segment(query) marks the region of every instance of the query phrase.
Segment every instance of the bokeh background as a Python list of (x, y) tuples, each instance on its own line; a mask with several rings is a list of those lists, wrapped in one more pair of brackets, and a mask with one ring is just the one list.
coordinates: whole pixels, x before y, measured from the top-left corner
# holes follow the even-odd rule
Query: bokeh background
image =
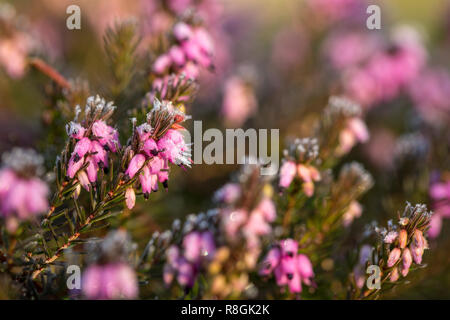
[[(417, 62), (419, 70), (401, 84), (399, 89), (380, 100), (362, 101), (371, 138), (367, 144), (355, 148), (346, 158), (361, 161), (375, 177), (375, 187), (363, 198), (364, 213), (349, 229), (348, 244), (352, 245), (364, 226), (372, 220), (387, 221), (406, 201), (426, 203), (433, 206), (429, 193), (429, 185), (437, 179), (449, 181), (450, 160), (449, 155), (450, 84), (450, 2), (446, 0), (359, 1), (361, 7), (333, 7), (341, 1), (257, 0), (203, 0), (211, 3), (205, 10), (205, 20), (215, 40), (215, 72), (204, 71), (200, 79), (200, 87), (197, 99), (187, 110), (197, 120), (203, 120), (203, 128), (280, 128), (281, 142), (311, 133), (311, 123), (320, 116), (330, 94), (348, 94), (349, 70), (334, 67), (332, 61), (346, 54), (350, 62), (362, 49), (369, 50), (367, 56), (389, 50), (410, 37), (417, 41), (426, 58), (413, 56), (405, 68), (414, 68)], [(164, 26), (164, 17), (156, 16), (153, 0), (32, 0), (0, 1), (14, 5), (16, 12), (15, 22), (20, 25), (31, 39), (28, 55), (41, 57), (68, 78), (89, 78), (91, 93), (103, 92), (102, 80), (109, 71), (103, 56), (102, 37), (106, 28), (118, 20), (134, 17), (139, 23), (143, 37), (141, 46), (149, 46), (158, 28)], [(19, 58), (17, 71), (0, 68), (0, 154), (16, 146), (29, 146), (49, 155), (47, 166), (51, 169), (50, 155), (55, 154), (60, 147), (59, 140), (48, 136), (48, 112), (53, 103), (47, 99), (48, 79), (35, 70), (25, 67), (21, 71)], [(174, 170), (169, 192), (160, 192), (152, 196), (150, 201), (140, 201), (127, 227), (142, 246), (154, 230), (164, 229), (176, 218), (210, 209), (213, 192), (226, 182), (238, 167), (231, 165), (195, 165), (190, 171)], [(450, 299), (450, 224), (444, 220), (441, 232), (430, 244), (431, 248), (426, 257), (427, 267), (421, 272), (415, 273), (412, 284), (398, 287), (388, 298), (399, 299)], [(382, 8), (381, 30), (367, 30), (365, 22), (367, 15), (364, 11), (368, 4), (378, 4)], [(75, 3), (81, 7), (82, 30), (67, 30), (66, 25), (66, 7)], [(350, 50), (331, 48), (332, 39), (347, 33), (359, 34), (362, 40)], [(420, 88), (430, 86), (432, 92), (416, 93), (421, 97), (428, 95), (432, 102), (424, 108), (418, 107), (420, 98), (414, 97), (413, 83)], [(444, 75), (437, 85), (428, 84), (424, 77), (428, 69), (440, 69)], [(125, 101), (117, 101), (123, 119), (134, 106)], [(405, 30), (406, 24), (410, 30), (393, 36), (396, 30)], [(2, 66), (11, 62), (0, 58)], [(229, 99), (238, 107), (229, 106)], [(388, 82), (387, 88), (396, 86)]]

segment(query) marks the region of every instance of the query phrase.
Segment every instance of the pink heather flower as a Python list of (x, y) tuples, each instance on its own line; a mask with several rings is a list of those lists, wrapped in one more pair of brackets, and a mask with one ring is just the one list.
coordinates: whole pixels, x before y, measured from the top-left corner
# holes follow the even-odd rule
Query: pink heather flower
[(418, 77), (419, 73), (426, 61), (426, 56), (424, 48), (416, 36), (411, 36), (407, 34), (412, 32), (403, 30), (403, 35), (397, 35), (392, 49), (375, 53), (364, 66), (360, 66), (347, 73), (345, 77), (344, 84), (349, 95), (363, 105), (369, 107), (379, 102), (392, 100), (404, 89)]
[(132, 187), (127, 188), (125, 195), (126, 203), (128, 209), (132, 209), (135, 205), (136, 197), (134, 190)]
[(85, 190), (89, 191), (90, 189), (90, 182), (88, 176), (85, 171), (80, 171), (77, 173), (77, 177), (81, 185)]
[(156, 142), (153, 139), (149, 138), (145, 141), (143, 148), (142, 149), (146, 154), (147, 156), (151, 157), (155, 155), (156, 151), (158, 151), (158, 147)]
[(98, 299), (102, 300), (109, 299), (132, 299), (137, 297), (138, 293), (138, 285), (136, 276), (134, 270), (128, 265), (121, 263), (110, 263), (112, 264), (100, 265), (92, 265), (87, 268), (82, 277), (82, 292), (87, 299)]
[(311, 285), (311, 280), (314, 276), (313, 267), (311, 262), (307, 256), (303, 254), (298, 254), (297, 257), (297, 265), (298, 271), (303, 282), (308, 285)]
[(347, 125), (345, 129), (341, 131), (339, 139), (339, 152), (342, 154), (348, 153), (353, 147), (357, 142), (363, 143), (368, 141), (369, 137), (369, 133), (367, 128), (364, 122), (359, 118), (355, 117), (348, 120)]
[(170, 50), (169, 51), (169, 55), (171, 59), (175, 64), (179, 66), (183, 66), (185, 64), (186, 60), (185, 55), (182, 49), (178, 46), (172, 46)]
[(274, 204), (272, 200), (266, 197), (261, 200), (261, 201), (256, 209), (257, 211), (261, 212), (264, 219), (270, 222), (274, 221), (276, 217), (276, 209)]
[(105, 147), (105, 146), (109, 148), (112, 152), (117, 152), (117, 146), (121, 147), (120, 146), (117, 130), (109, 126), (102, 120), (98, 120), (94, 122), (92, 126), (92, 130), (93, 134), (97, 137), (101, 145)]
[(48, 199), (49, 190), (47, 184), (38, 177), (43, 173), (43, 158), (32, 150), (15, 148), (10, 152), (5, 152), (2, 157), (3, 161), (2, 169), (0, 167), (0, 217), (6, 219), (6, 225), (9, 232), (15, 232), (18, 225), (18, 220), (28, 220), (47, 211), (49, 206)]
[(180, 130), (169, 129), (163, 137), (157, 141), (158, 149), (163, 151), (159, 154), (163, 159), (167, 160), (172, 163), (179, 165), (185, 165), (190, 167), (191, 163), (190, 154), (190, 147), (185, 143), (183, 135), (178, 131)]
[[(87, 177), (89, 182), (95, 182), (97, 178), (98, 169), (108, 167), (108, 151), (116, 152), (119, 145), (118, 135), (118, 131), (109, 126), (102, 120), (97, 120), (92, 125), (92, 129), (93, 137), (91, 138), (84, 136), (87, 130), (79, 124), (72, 121), (66, 127), (67, 133), (69, 137), (73, 138), (77, 141), (68, 163), (67, 176), (72, 179), (87, 162), (86, 173), (78, 174), (78, 178), (85, 189), (89, 190), (90, 185), (85, 178)], [(100, 102), (96, 106), (105, 106), (101, 103), (100, 97), (96, 97)], [(95, 103), (92, 97), (88, 99), (88, 103)]]
[(215, 193), (214, 197), (215, 201), (221, 202), (227, 204), (231, 204), (237, 201), (241, 195), (241, 188), (239, 184), (235, 183), (227, 183)]
[(167, 251), (167, 261), (164, 267), (164, 280), (167, 286), (171, 283), (176, 275), (177, 280), (180, 285), (186, 287), (192, 287), (204, 261), (210, 261), (214, 256), (216, 247), (212, 233), (208, 231), (200, 232), (194, 231), (184, 236), (182, 243), (183, 253), (181, 255), (179, 248), (173, 244)]
[(224, 91), (224, 96), (222, 104), (222, 112), (229, 123), (234, 126), (240, 126), (251, 116), (256, 112), (257, 106), (257, 100), (252, 88), (244, 80), (237, 76), (233, 76), (226, 81)]
[(193, 31), (191, 27), (185, 23), (183, 22), (179, 22), (174, 26), (173, 33), (175, 37), (176, 37), (178, 41), (184, 41), (190, 39), (193, 35)]
[(150, 137), (152, 129), (151, 127), (148, 123), (144, 123), (142, 124), (136, 128), (136, 130), (139, 136), (141, 142), (144, 142)]
[(125, 173), (131, 178), (133, 178), (137, 172), (141, 169), (144, 164), (146, 160), (145, 156), (141, 154), (136, 154), (131, 160)]
[(384, 241), (385, 243), (390, 244), (394, 242), (397, 238), (398, 237), (398, 233), (395, 231), (391, 231), (385, 236)]
[(44, 182), (37, 178), (25, 179), (18, 176), (10, 169), (7, 168), (0, 170), (0, 184), (1, 188), (0, 195), (1, 214), (4, 218), (14, 214), (18, 218), (22, 220), (26, 220), (34, 216), (45, 212), (48, 208), (48, 201), (47, 199), (49, 191), (47, 186)]
[(370, 34), (351, 31), (350, 32), (338, 33), (332, 33), (331, 37), (327, 41), (325, 45), (324, 50), (333, 67), (339, 70), (345, 70), (356, 67), (370, 57), (373, 53), (379, 49), (381, 44), (377, 36), (373, 36)]
[(432, 217), (431, 216), (430, 227), (428, 231), (428, 236), (431, 238), (435, 238), (440, 234), (442, 226), (442, 216), (438, 214), (434, 213)]
[(97, 141), (92, 141), (90, 151), (92, 155), (91, 156), (92, 161), (97, 164), (101, 163), (104, 167), (108, 167), (108, 154), (107, 152), (101, 144)]
[(406, 277), (409, 271), (409, 269), (412, 263), (412, 256), (410, 250), (407, 248), (403, 250), (402, 260), (401, 273), (403, 277)]
[(279, 183), (280, 187), (285, 188), (289, 187), (289, 186), (293, 180), (297, 172), (297, 167), (294, 161), (285, 161), (282, 166), (280, 170), (280, 181)]
[(362, 213), (362, 207), (357, 201), (353, 200), (350, 204), (348, 210), (344, 213), (343, 218), (343, 223), (346, 227), (350, 225), (354, 219), (360, 217)]
[(302, 291), (301, 283), (303, 282), (307, 285), (311, 285), (311, 280), (314, 276), (312, 265), (308, 257), (302, 254), (297, 254), (298, 246), (297, 242), (291, 239), (281, 240), (279, 246), (271, 249), (266, 256), (263, 262), (262, 267), (259, 271), (260, 275), (266, 276), (273, 273), (279, 286), (288, 286), (291, 293), (298, 293)]
[(243, 230), (244, 234), (245, 234), (249, 237), (266, 235), (270, 233), (271, 229), (271, 227), (267, 222), (261, 212), (257, 210), (253, 210), (250, 214), (246, 224), (244, 225)]
[(196, 264), (200, 263), (200, 260), (206, 257), (210, 258), (214, 256), (215, 252), (215, 245), (213, 237), (210, 231), (206, 231), (201, 233), (195, 231), (186, 235), (183, 240), (184, 256), (189, 262)]
[(278, 265), (280, 261), (281, 257), (281, 251), (279, 247), (275, 247), (271, 249), (270, 249), (263, 261), (262, 266), (260, 270), (260, 275), (266, 276), (272, 273), (273, 271)]
[(399, 246), (402, 250), (403, 249), (405, 248), (407, 244), (407, 240), (408, 236), (407, 231), (405, 229), (401, 229), (399, 233), (398, 240), (399, 238)]
[(392, 282), (396, 282), (399, 278), (399, 274), (398, 269), (396, 266), (391, 272), (390, 277), (390, 281)]
[(170, 66), (172, 62), (170, 55), (164, 54), (160, 56), (159, 56), (154, 63), (153, 67), (153, 71), (159, 74), (163, 74)]
[(79, 140), (83, 138), (86, 130), (78, 123), (72, 121), (66, 126), (68, 136), (75, 139)]
[(87, 169), (86, 167), (86, 172), (88, 176), (89, 181), (92, 183), (96, 181), (97, 179), (97, 173), (99, 168), (98, 165), (91, 156), (87, 156), (89, 157), (86, 157), (86, 161), (88, 164)]
[(411, 252), (415, 263), (420, 265), (422, 261), (422, 257), (425, 249), (428, 248), (427, 242), (423, 235), (421, 231), (416, 229), (413, 236), (412, 242), (410, 246)]
[(401, 250), (398, 248), (394, 248), (390, 253), (388, 258), (387, 265), (389, 268), (395, 265), (395, 264), (399, 259), (401, 255)]
[(28, 52), (31, 48), (31, 42), (29, 38), (24, 34), (17, 31), (11, 38), (2, 38), (2, 41), (0, 41), (0, 63), (3, 67), (10, 77), (17, 79), (22, 77), (25, 73), (27, 63), (26, 59), (27, 59)]
[(224, 216), (223, 223), (227, 234), (230, 238), (234, 238), (242, 225), (246, 222), (248, 214), (247, 210), (241, 209), (237, 209), (239, 210), (225, 210), (221, 212)]
[(76, 143), (72, 156), (75, 156), (75, 160), (83, 158), (86, 153), (90, 151), (91, 147), (91, 141), (89, 138), (85, 137), (84, 137)]

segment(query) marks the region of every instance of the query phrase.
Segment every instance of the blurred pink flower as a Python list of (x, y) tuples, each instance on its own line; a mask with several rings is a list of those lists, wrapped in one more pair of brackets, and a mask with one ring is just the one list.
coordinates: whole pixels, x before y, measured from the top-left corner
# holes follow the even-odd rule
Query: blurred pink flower
[(302, 290), (301, 284), (302, 282), (307, 285), (311, 285), (314, 274), (312, 265), (308, 257), (303, 254), (298, 254), (298, 243), (292, 239), (288, 239), (280, 241), (279, 245), (269, 250), (269, 251), (262, 263), (262, 267), (260, 270), (260, 275), (267, 276), (273, 273), (279, 286), (288, 286), (291, 293), (300, 293)]
[(8, 231), (15, 232), (18, 225), (18, 221), (28, 220), (47, 211), (49, 207), (48, 199), (49, 189), (46, 183), (39, 178), (39, 175), (43, 173), (42, 162), (43, 164), (43, 158), (31, 149), (24, 149), (16, 148), (9, 152), (3, 154), (3, 165), (0, 171), (0, 217), (5, 218)]
[(87, 299), (97, 299), (101, 300), (112, 299), (133, 299), (137, 297), (138, 293), (138, 287), (137, 278), (133, 269), (129, 266), (123, 263), (112, 263), (104, 265), (92, 265), (87, 268), (83, 274), (82, 279), (82, 292)]
[(226, 81), (224, 89), (224, 96), (222, 104), (222, 112), (229, 124), (237, 127), (241, 126), (246, 120), (256, 112), (257, 106), (257, 100), (254, 92), (250, 85), (245, 82), (244, 80), (237, 76), (233, 76)]

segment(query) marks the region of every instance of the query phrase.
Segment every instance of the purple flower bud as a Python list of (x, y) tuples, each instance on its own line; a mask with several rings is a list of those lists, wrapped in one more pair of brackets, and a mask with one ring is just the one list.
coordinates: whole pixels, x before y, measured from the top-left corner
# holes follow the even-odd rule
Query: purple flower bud
[(279, 183), (280, 187), (287, 188), (291, 183), (295, 176), (297, 171), (297, 167), (295, 163), (292, 161), (287, 161), (285, 162), (284, 162), (280, 170), (280, 181)]
[(131, 178), (133, 178), (136, 173), (141, 169), (146, 160), (144, 155), (140, 154), (136, 154), (132, 159), (129, 164), (128, 168), (125, 173)]
[(193, 36), (193, 32), (191, 27), (185, 23), (183, 22), (179, 22), (174, 26), (173, 33), (174, 35), (178, 41), (184, 41), (192, 37)]
[(278, 265), (281, 259), (281, 252), (279, 248), (277, 247), (273, 247), (275, 248), (270, 249), (263, 261), (262, 266), (259, 273), (265, 276), (270, 274)]
[(303, 254), (299, 254), (297, 257), (297, 268), (302, 280), (308, 285), (312, 284), (310, 279), (314, 277), (313, 267), (312, 266), (311, 262), (307, 256)]
[(165, 54), (159, 56), (154, 63), (153, 67), (153, 71), (159, 74), (163, 74), (170, 66), (172, 62), (172, 61), (169, 55)]
[(184, 65), (186, 61), (184, 53), (182, 49), (178, 46), (172, 46), (170, 50), (169, 51), (169, 55), (172, 61), (178, 65), (180, 66)]
[(132, 187), (127, 188), (125, 195), (126, 203), (128, 209), (132, 209), (135, 205), (136, 197), (134, 190)]
[(401, 250), (398, 248), (394, 248), (390, 253), (387, 262), (387, 267), (389, 267), (389, 268), (395, 265), (395, 264), (399, 259), (401, 255)]
[(409, 271), (409, 269), (412, 263), (412, 258), (411, 251), (407, 248), (403, 250), (402, 265), (401, 269), (401, 273), (403, 277), (406, 277)]
[(87, 268), (82, 277), (82, 290), (84, 295), (89, 299), (132, 299), (137, 297), (138, 289), (136, 276), (133, 269), (128, 265), (121, 263), (113, 263), (115, 264), (99, 265), (93, 265)]
[(394, 268), (391, 272), (390, 277), (390, 281), (392, 282), (396, 282), (399, 278), (399, 274), (397, 266), (396, 268)]
[(297, 254), (298, 248), (298, 242), (292, 239), (285, 239), (280, 242), (281, 252), (282, 252), (282, 256), (293, 256)]
[(86, 153), (90, 151), (91, 147), (91, 142), (89, 138), (85, 137), (84, 137), (76, 143), (72, 156), (77, 155), (78, 157), (78, 159), (82, 159)]

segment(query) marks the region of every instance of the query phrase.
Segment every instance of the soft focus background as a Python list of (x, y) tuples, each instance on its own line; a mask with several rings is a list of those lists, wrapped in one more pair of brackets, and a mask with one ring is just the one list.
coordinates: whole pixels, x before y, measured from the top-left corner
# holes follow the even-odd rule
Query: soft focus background
[[(280, 128), (281, 143), (297, 136), (306, 136), (312, 131), (308, 121), (319, 117), (330, 94), (346, 94), (359, 101), (365, 110), (365, 118), (371, 134), (369, 142), (354, 149), (347, 157), (361, 161), (375, 177), (375, 185), (363, 199), (364, 213), (351, 227), (348, 245), (356, 242), (357, 236), (352, 234), (374, 219), (385, 223), (407, 201), (425, 203), (431, 207), (436, 206), (429, 194), (430, 185), (438, 181), (449, 181), (450, 169), (449, 147), (450, 97), (450, 2), (446, 0), (347, 1), (251, 0), (202, 1), (213, 3), (205, 11), (208, 24), (215, 40), (215, 72), (203, 71), (198, 98), (186, 111), (197, 120), (203, 120), (203, 128)], [(0, 65), (15, 64), (15, 69), (0, 68), (0, 154), (14, 146), (31, 146), (48, 155), (56, 153), (60, 146), (57, 138), (48, 138), (46, 112), (53, 103), (45, 98), (49, 80), (35, 70), (23, 68), (20, 56), (23, 51), (42, 58), (68, 78), (89, 78), (92, 93), (102, 92), (101, 80), (109, 71), (102, 57), (102, 38), (105, 28), (117, 19), (136, 18), (144, 36), (141, 45), (145, 46), (164, 19), (153, 15), (152, 0), (37, 0), (7, 1), (16, 7), (17, 23), (26, 30), (27, 44), (15, 54), (17, 61), (4, 61), (5, 43), (0, 41)], [(159, 192), (151, 196), (151, 200), (139, 202), (128, 227), (136, 240), (142, 239), (141, 247), (154, 230), (169, 226), (173, 219), (210, 208), (213, 192), (226, 182), (237, 166), (228, 165), (196, 165), (186, 173), (179, 169), (173, 170), (169, 192)], [(450, 299), (450, 225), (443, 214), (442, 230), (430, 244), (432, 250), (426, 253), (427, 268), (415, 274), (414, 285), (401, 286), (388, 298), (401, 299)], [(365, 9), (368, 4), (378, 4), (382, 7), (381, 30), (367, 30)], [(66, 6), (76, 3), (81, 8), (82, 30), (66, 29)], [(399, 65), (386, 61), (400, 50), (405, 57)], [(126, 111), (134, 107), (119, 100), (122, 118), (126, 118)], [(371, 67), (385, 75), (372, 80), (368, 71)], [(340, 7), (338, 3), (359, 3)], [(48, 170), (53, 165), (52, 160), (48, 159)], [(36, 141), (47, 141), (43, 146)]]

